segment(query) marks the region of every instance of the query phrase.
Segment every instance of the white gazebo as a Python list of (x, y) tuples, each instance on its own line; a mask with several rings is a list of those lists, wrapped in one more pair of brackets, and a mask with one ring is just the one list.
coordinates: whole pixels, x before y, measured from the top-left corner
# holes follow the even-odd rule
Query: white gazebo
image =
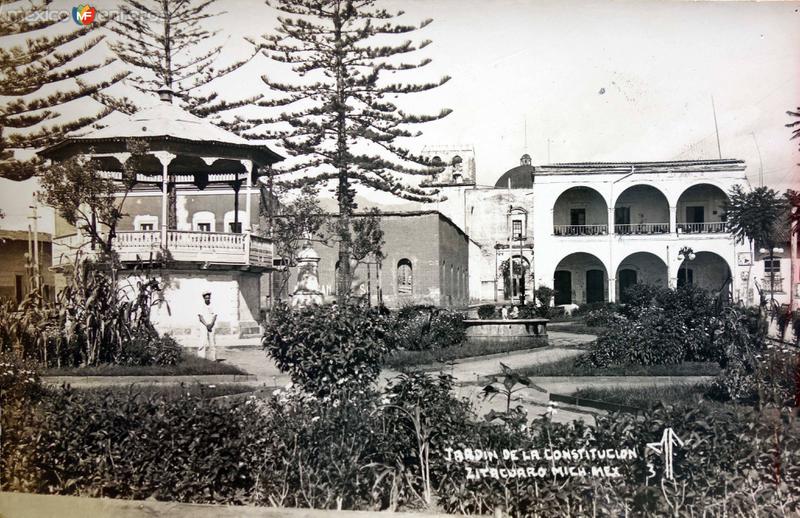
[[(196, 307), (203, 291), (211, 289), (215, 304), (225, 307), (227, 314), (220, 313), (220, 331), (238, 335), (255, 331), (259, 307), (261, 274), (273, 268), (273, 248), (270, 240), (254, 234), (251, 223), (254, 209), (251, 200), (258, 178), (269, 173), (271, 164), (284, 159), (266, 146), (254, 144), (186, 111), (172, 103), (171, 91), (161, 91), (161, 103), (86, 134), (70, 137), (39, 152), (41, 156), (56, 161), (83, 155), (106, 178), (122, 181), (126, 163), (132, 166), (138, 192), (160, 193), (160, 217), (139, 215), (139, 222), (149, 217), (159, 222), (144, 225), (134, 230), (118, 230), (112, 246), (128, 276), (139, 275), (141, 263), (155, 264), (167, 287), (165, 295), (171, 311), (153, 315), (158, 328), (177, 336), (196, 333)], [(176, 212), (177, 191), (183, 194), (202, 191), (209, 186), (221, 186), (233, 194), (230, 209), (226, 212), (224, 228), (178, 228)], [(86, 240), (78, 233), (62, 240), (61, 246), (79, 246)], [(128, 146), (131, 141), (146, 143), (146, 153), (133, 156)], [(123, 211), (136, 217), (136, 207), (125, 205)], [(244, 209), (240, 208), (240, 193), (245, 197)]]

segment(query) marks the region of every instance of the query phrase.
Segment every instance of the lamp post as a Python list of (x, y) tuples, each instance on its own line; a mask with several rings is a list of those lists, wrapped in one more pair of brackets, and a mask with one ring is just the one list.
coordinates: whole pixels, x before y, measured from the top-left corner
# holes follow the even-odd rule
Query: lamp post
[[(691, 247), (685, 246), (680, 249), (677, 257), (681, 264), (679, 268), (678, 275), (678, 281), (680, 281), (680, 274), (681, 270), (685, 268), (686, 264), (686, 260), (693, 261), (696, 257), (696, 255)], [(685, 274), (684, 279), (686, 284), (688, 284), (688, 280)]]
[(770, 266), (769, 272), (770, 278), (770, 299), (771, 305), (774, 309), (775, 304), (774, 293), (775, 281), (774, 268), (775, 254), (783, 254), (785, 250), (781, 247), (772, 247), (771, 249), (761, 248), (759, 249), (759, 253), (763, 255), (765, 254), (769, 254)]

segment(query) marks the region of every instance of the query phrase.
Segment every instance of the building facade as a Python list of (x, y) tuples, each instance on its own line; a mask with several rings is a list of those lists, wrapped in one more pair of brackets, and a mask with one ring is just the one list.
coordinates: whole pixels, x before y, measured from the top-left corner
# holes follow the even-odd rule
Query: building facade
[[(384, 233), (383, 258), (379, 263), (369, 258), (357, 267), (353, 273), (354, 294), (365, 297), (373, 305), (383, 304), (393, 309), (413, 304), (425, 304), (455, 308), (466, 308), (469, 301), (469, 238), (462, 230), (444, 215), (434, 210), (409, 212), (385, 212), (381, 214), (381, 229)], [(319, 266), (319, 282), (321, 291), (328, 301), (335, 299), (338, 247), (333, 243), (325, 243), (315, 240), (313, 246), (320, 257)], [(278, 282), (276, 292), (282, 295), (278, 298), (285, 299), (295, 290), (296, 274), (294, 267), (284, 274), (289, 277), (285, 283)]]
[(716, 292), (730, 290), (734, 299), (757, 303), (753, 280), (763, 281), (763, 274), (754, 268), (755, 261), (748, 244), (737, 244), (725, 229), (724, 207), (729, 190), (735, 185), (747, 185), (744, 162), (737, 160), (607, 163), (575, 163), (532, 166), (530, 156), (524, 154), (519, 165), (505, 172), (492, 188), (450, 185), (441, 188), (447, 199), (437, 207), (463, 229), (477, 245), (470, 252), (471, 287), (470, 296), (473, 303), (531, 300), (532, 291), (540, 285), (555, 289), (555, 304), (576, 304), (623, 300), (626, 287), (641, 282), (673, 287), (688, 282)]

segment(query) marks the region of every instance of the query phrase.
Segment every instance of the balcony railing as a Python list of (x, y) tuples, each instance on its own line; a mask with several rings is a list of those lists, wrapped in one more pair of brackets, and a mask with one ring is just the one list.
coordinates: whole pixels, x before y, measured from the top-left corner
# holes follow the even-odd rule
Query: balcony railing
[(683, 233), (723, 233), (727, 231), (725, 222), (704, 222), (702, 223), (678, 223), (678, 232)]
[(779, 273), (775, 273), (772, 280), (769, 273), (764, 273), (762, 280), (762, 285), (765, 290), (772, 292), (783, 292), (783, 276)]
[[(165, 248), (171, 260), (249, 266), (272, 267), (273, 249), (271, 240), (248, 234), (169, 230), (167, 232), (166, 247), (162, 247), (161, 231), (122, 231), (117, 233), (112, 245), (122, 262), (131, 262), (139, 260), (147, 261)], [(91, 254), (88, 243), (79, 236), (72, 235), (54, 239), (54, 243), (59, 243), (62, 248), (75, 251), (79, 248), (86, 254)]]
[(662, 234), (669, 233), (669, 223), (642, 223), (638, 224), (618, 224), (613, 227), (616, 234), (630, 235), (651, 234)]
[(554, 225), (554, 236), (583, 236), (604, 235), (608, 233), (608, 225), (604, 224), (600, 225)]

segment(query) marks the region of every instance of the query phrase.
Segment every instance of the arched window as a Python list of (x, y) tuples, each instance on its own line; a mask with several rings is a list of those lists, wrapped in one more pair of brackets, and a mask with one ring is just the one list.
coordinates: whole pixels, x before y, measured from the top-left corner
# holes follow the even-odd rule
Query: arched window
[(215, 232), (215, 214), (209, 211), (199, 211), (201, 212), (194, 213), (192, 217), (192, 228), (194, 231)]
[(401, 295), (406, 294), (412, 294), (413, 290), (413, 275), (411, 262), (407, 259), (402, 259), (398, 262), (397, 269), (397, 293)]

